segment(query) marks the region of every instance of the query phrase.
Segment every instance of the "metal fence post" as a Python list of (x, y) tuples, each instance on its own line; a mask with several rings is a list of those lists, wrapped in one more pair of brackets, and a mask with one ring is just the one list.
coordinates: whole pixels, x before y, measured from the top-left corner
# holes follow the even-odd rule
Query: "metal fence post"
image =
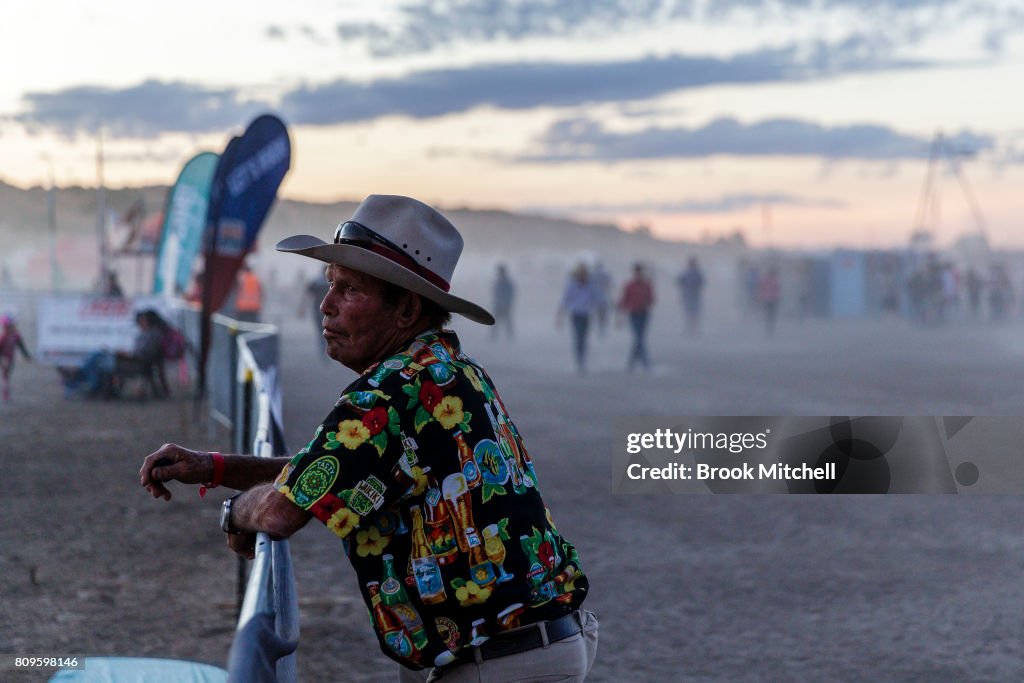
[[(242, 454), (248, 454), (251, 449), (252, 437), (253, 376), (253, 370), (247, 366), (241, 374), (240, 381), (241, 385), (240, 390), (236, 390), (237, 402), (233, 422), (234, 442), (235, 452)], [(240, 616), (247, 583), (247, 561), (239, 555), (237, 563), (236, 608), (236, 621)], [(237, 350), (235, 356), (237, 368)]]

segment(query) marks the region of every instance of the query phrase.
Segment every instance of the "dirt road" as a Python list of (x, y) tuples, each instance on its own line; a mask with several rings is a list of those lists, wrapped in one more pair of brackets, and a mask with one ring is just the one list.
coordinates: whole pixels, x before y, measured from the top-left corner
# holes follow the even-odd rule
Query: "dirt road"
[[(488, 368), (523, 434), (558, 526), (578, 546), (593, 587), (587, 604), (601, 618), (601, 645), (593, 681), (744, 681), (795, 680), (973, 681), (1016, 680), (1024, 666), (1020, 636), (1024, 614), (1015, 598), (1024, 560), (1021, 498), (950, 496), (829, 497), (680, 495), (611, 496), (611, 421), (628, 415), (1024, 415), (1020, 327), (972, 331), (965, 329), (925, 330), (894, 325), (784, 325), (770, 341), (756, 325), (721, 327), (694, 341), (656, 325), (651, 345), (654, 366), (650, 374), (625, 372), (627, 333), (617, 328), (595, 342), (590, 374), (580, 377), (571, 369), (568, 334), (527, 327), (517, 342), (491, 343), (484, 331), (459, 323), (466, 349)], [(233, 632), (234, 563), (216, 526), (221, 490), (200, 501), (194, 490), (179, 488), (171, 504), (150, 499), (136, 482), (140, 458), (166, 441), (222, 447), (195, 421), (182, 388), (167, 402), (64, 402), (52, 370), (19, 364), (12, 405), (0, 405), (0, 464), (8, 476), (0, 535), (0, 652), (178, 657), (223, 665)], [(302, 612), (301, 681), (393, 681), (393, 666), (379, 653), (340, 543), (314, 523), (291, 542)], [(299, 448), (352, 375), (317, 358), (309, 322), (280, 317), (284, 325), (283, 364), (287, 434), (291, 448)]]

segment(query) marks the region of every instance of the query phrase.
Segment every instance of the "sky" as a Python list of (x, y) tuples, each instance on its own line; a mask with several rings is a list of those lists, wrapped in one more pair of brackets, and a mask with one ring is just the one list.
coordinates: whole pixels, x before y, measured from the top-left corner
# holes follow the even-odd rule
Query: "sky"
[(447, 207), (495, 208), (608, 222), (674, 239), (712, 239), (739, 231), (756, 247), (903, 246), (918, 226), (931, 231), (940, 245), (981, 231), (995, 247), (1024, 247), (1024, 119), (1024, 9), (1012, 0), (605, 0), (575, 3), (558, 0), (450, 0), (153, 2), (10, 0), (0, 6), (0, 180), (17, 185), (97, 185), (97, 141), (102, 138), (104, 183), (110, 187), (171, 184), (186, 161), (201, 150), (219, 151), (259, 113), (276, 112), (290, 127), (294, 160), (280, 192), (286, 198), (320, 201), (358, 199), (372, 192), (406, 194)]

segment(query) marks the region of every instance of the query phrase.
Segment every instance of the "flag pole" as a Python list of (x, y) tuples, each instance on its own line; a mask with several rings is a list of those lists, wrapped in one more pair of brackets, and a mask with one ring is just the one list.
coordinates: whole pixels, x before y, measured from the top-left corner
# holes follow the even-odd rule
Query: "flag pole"
[(105, 286), (104, 279), (108, 271), (108, 260), (106, 234), (106, 196), (104, 175), (103, 132), (101, 127), (98, 133), (97, 144), (97, 176), (98, 180), (97, 199), (97, 238), (99, 255), (100, 275), (101, 286)]

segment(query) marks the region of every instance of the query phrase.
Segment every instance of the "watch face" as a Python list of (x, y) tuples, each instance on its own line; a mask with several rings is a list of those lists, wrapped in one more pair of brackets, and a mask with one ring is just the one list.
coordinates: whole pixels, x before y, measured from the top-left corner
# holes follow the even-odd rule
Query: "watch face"
[(224, 501), (222, 507), (220, 523), (221, 521), (221, 529), (226, 533), (233, 533), (233, 528), (231, 524), (231, 509), (234, 498), (233, 497)]

